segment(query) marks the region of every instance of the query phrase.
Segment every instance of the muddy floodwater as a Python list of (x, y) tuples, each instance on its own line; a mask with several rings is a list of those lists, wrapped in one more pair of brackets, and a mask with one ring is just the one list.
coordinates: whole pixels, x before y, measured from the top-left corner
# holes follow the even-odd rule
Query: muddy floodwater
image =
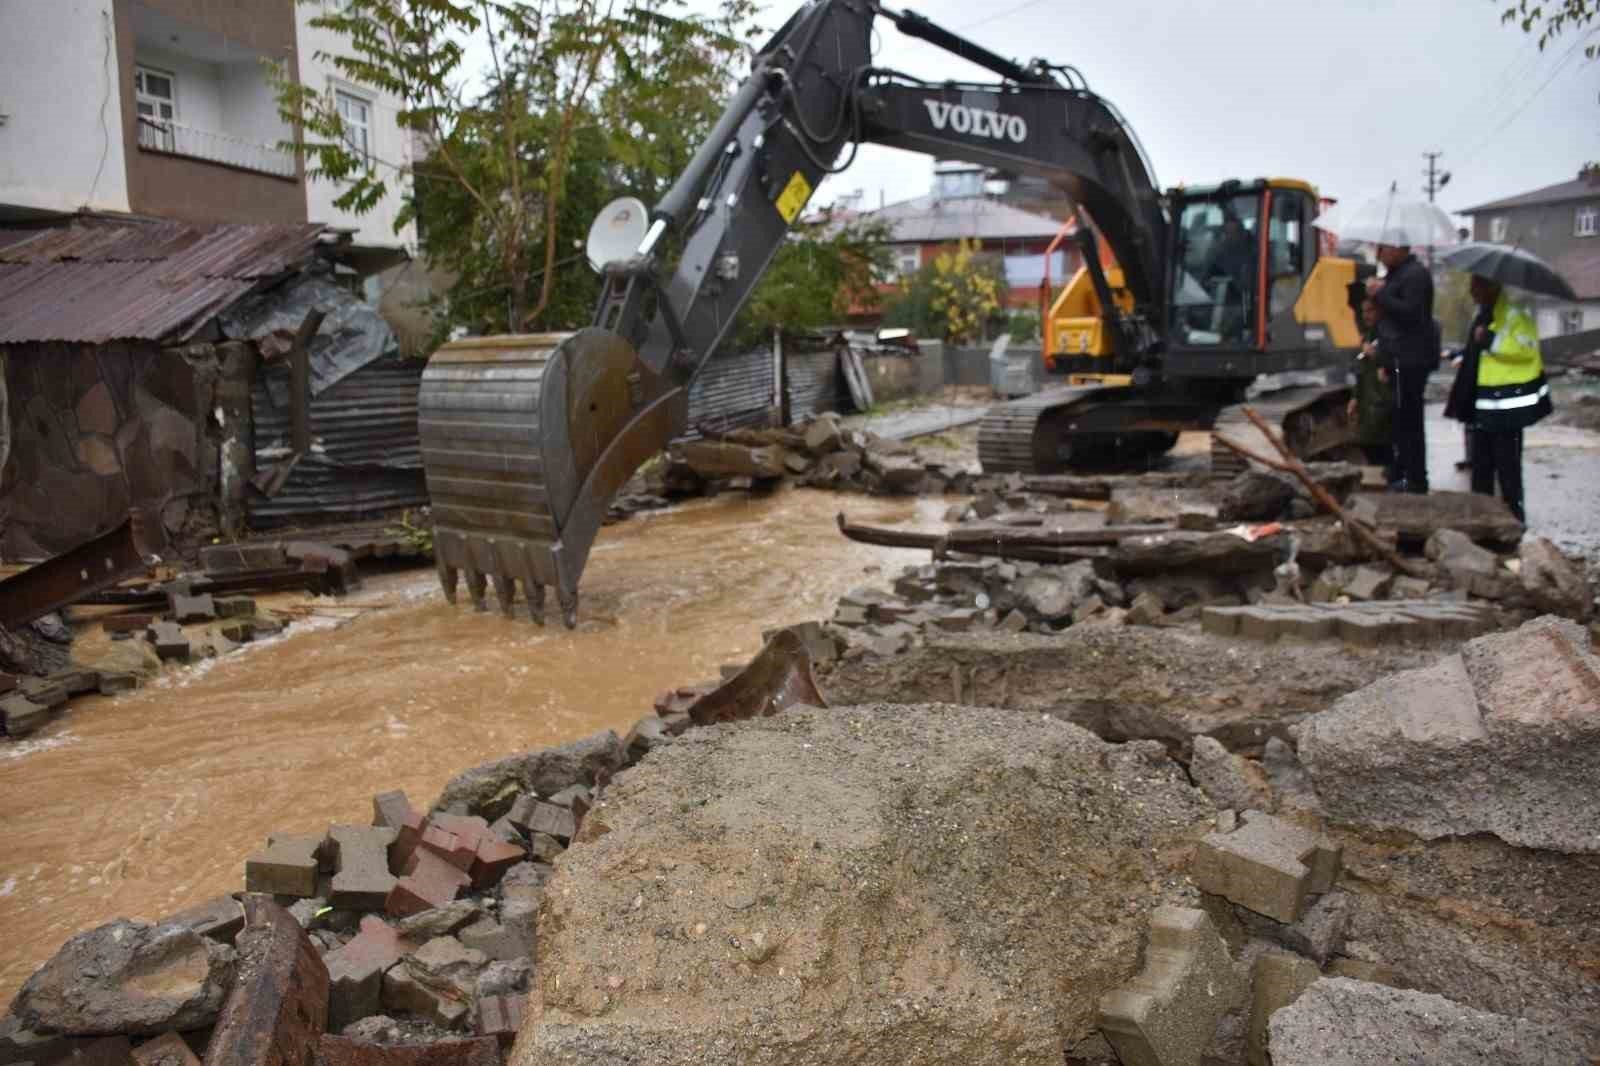
[[(763, 500), (730, 495), (635, 519), (603, 531), (585, 573), (579, 627), (574, 633), (444, 603), (431, 569), (381, 576), (340, 604), (387, 604), (380, 610), (328, 609), (278, 639), (162, 678), (147, 688), (117, 699), (82, 699), (42, 734), (0, 752), (0, 1003), (70, 935), (122, 915), (148, 920), (243, 886), (243, 861), (274, 832), (315, 832), (334, 822), (369, 822), (373, 793), (400, 787), (420, 807), (430, 804), (450, 776), (481, 761), (611, 728), (624, 733), (663, 689), (715, 676), (721, 664), (747, 658), (759, 648), (762, 628), (828, 615), (839, 595), (927, 554), (857, 545), (836, 533), (835, 512), (876, 523), (940, 529), (948, 499), (889, 501), (793, 489)], [(326, 628), (338, 614), (355, 617), (336, 632)]]

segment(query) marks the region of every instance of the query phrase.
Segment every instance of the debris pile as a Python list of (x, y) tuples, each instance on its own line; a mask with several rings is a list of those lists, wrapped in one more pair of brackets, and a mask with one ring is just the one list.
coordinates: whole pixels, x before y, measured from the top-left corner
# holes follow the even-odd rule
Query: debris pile
[(969, 493), (979, 473), (974, 463), (941, 461), (922, 454), (910, 445), (844, 426), (838, 415), (830, 412), (786, 429), (740, 429), (712, 438), (675, 444), (669, 451), (667, 462), (654, 471), (648, 481), (650, 494), (666, 498), (708, 494), (723, 489), (763, 489), (788, 479), (800, 485), (831, 490), (905, 496)]

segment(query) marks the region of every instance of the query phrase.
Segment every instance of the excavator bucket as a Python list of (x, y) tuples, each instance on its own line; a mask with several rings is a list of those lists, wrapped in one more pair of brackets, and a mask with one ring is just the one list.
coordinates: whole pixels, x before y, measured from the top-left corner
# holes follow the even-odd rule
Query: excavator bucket
[(484, 610), (490, 583), (503, 612), (511, 617), (520, 581), (531, 618), (542, 625), (547, 588), (554, 587), (566, 626), (576, 625), (579, 579), (612, 497), (642, 463), (662, 449), (686, 425), (687, 394), (641, 363), (630, 343), (615, 333), (593, 327), (569, 334), (491, 336), (450, 342), (432, 356), (424, 372), (419, 398), (419, 428), (427, 486), (432, 501), (436, 565), (446, 598), (454, 604), (461, 578), (476, 609)]

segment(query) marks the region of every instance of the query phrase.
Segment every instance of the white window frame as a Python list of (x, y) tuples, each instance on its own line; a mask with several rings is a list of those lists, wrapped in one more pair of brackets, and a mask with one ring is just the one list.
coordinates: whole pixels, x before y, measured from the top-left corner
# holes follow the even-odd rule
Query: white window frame
[(1509, 220), (1507, 216), (1502, 215), (1491, 217), (1489, 228), (1489, 239), (1493, 242), (1501, 242), (1505, 240), (1509, 225)]
[[(345, 127), (345, 139), (347, 147), (356, 152), (364, 159), (369, 161), (374, 157), (373, 136), (373, 120), (376, 104), (372, 97), (340, 85), (334, 85), (335, 105)], [(360, 105), (364, 112), (363, 120), (355, 122), (345, 110), (346, 101)], [(358, 144), (351, 140), (350, 133), (352, 125), (362, 132), (362, 143)]]
[(895, 269), (898, 276), (909, 277), (915, 274), (921, 268), (921, 260), (920, 247), (914, 246), (908, 248), (897, 248), (894, 253)]
[[(142, 63), (136, 63), (135, 71), (136, 115), (160, 121), (177, 121), (179, 113), (177, 79), (174, 72)], [(171, 96), (161, 97), (148, 92), (145, 87), (145, 78), (152, 75), (166, 79), (171, 89)], [(156, 113), (149, 115), (143, 115), (138, 106), (148, 103)], [(170, 109), (171, 114), (163, 115), (159, 113), (162, 103)]]
[(1574, 219), (1574, 237), (1595, 237), (1600, 230), (1600, 209), (1593, 205), (1583, 205), (1576, 209)]
[(1584, 313), (1581, 308), (1565, 309), (1560, 312), (1560, 334), (1564, 336), (1581, 332), (1583, 328)]

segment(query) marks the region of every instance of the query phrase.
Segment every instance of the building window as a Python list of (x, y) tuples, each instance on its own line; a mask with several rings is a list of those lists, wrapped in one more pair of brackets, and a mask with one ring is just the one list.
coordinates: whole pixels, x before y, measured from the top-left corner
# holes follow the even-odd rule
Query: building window
[(1600, 210), (1593, 206), (1585, 206), (1577, 209), (1575, 216), (1574, 235), (1580, 237), (1594, 236), (1600, 228)]
[(897, 250), (895, 254), (896, 269), (899, 276), (908, 277), (915, 274), (920, 268), (920, 254), (916, 248)]
[(364, 159), (370, 158), (370, 133), (371, 105), (370, 101), (342, 90), (336, 90), (337, 109), (344, 126), (344, 139), (350, 149)]
[(138, 65), (135, 72), (136, 109), (139, 116), (155, 120), (170, 121), (176, 118), (175, 77), (172, 73)]
[(1490, 241), (1501, 242), (1505, 240), (1508, 228), (1508, 219), (1504, 216), (1497, 216), (1490, 219)]
[(1583, 327), (1584, 314), (1582, 309), (1572, 309), (1561, 312), (1560, 328), (1562, 335), (1568, 335), (1575, 334), (1581, 331)]

